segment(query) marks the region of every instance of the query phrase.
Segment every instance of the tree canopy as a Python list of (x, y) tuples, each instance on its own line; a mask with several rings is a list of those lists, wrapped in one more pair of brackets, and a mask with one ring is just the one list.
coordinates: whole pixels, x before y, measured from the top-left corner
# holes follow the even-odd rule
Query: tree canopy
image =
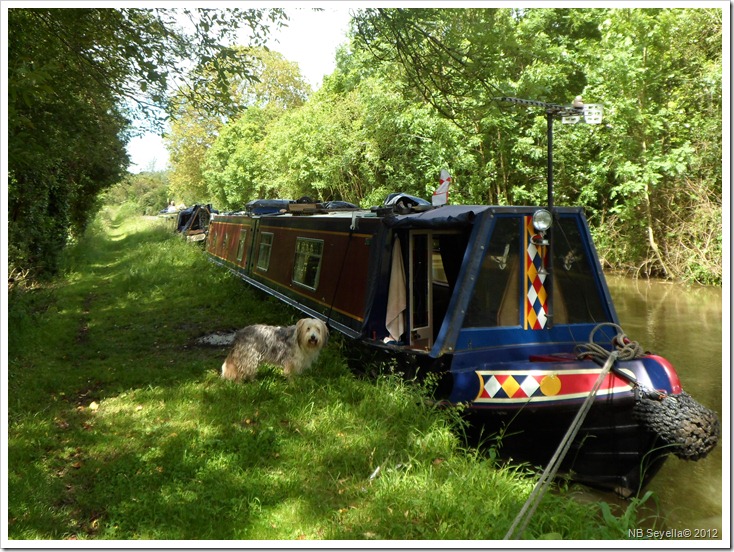
[(601, 126), (556, 124), (554, 152), (556, 204), (584, 204), (605, 264), (643, 274), (706, 282), (721, 281), (721, 9), (682, 9), (593, 9), (367, 8), (353, 18), (351, 43), (337, 54), (337, 69), (306, 103), (268, 117), (253, 109), (224, 126), (203, 159), (206, 193), (224, 208), (240, 209), (246, 201), (258, 197), (311, 195), (323, 199), (345, 199), (367, 205), (380, 203), (388, 192), (402, 191), (428, 197), (444, 167), (453, 174), (452, 201), (498, 204), (544, 204), (546, 192), (546, 117), (543, 111), (499, 103), (498, 97), (512, 96), (567, 105), (579, 94), (588, 103), (603, 104), (605, 115)]
[(171, 164), (170, 194), (187, 203), (194, 202), (208, 194), (203, 175), (205, 154), (217, 138), (223, 125), (234, 120), (252, 110), (266, 109), (277, 114), (303, 105), (312, 90), (301, 74), (296, 64), (287, 60), (279, 53), (262, 48), (240, 48), (234, 48), (240, 60), (246, 60), (251, 69), (251, 74), (246, 80), (234, 74), (228, 76), (230, 87), (230, 103), (217, 113), (204, 110), (189, 94), (183, 93), (175, 95), (176, 106), (170, 125), (170, 130), (165, 137)]
[(160, 130), (171, 108), (172, 89), (187, 94), (190, 103), (213, 112), (228, 103), (230, 74), (244, 80), (252, 78), (253, 68), (227, 43), (241, 30), (249, 29), (252, 44), (262, 44), (271, 26), (283, 23), (285, 14), (279, 9), (178, 10), (131, 8), (8, 8), (8, 195), (9, 261), (12, 271), (54, 272), (58, 257), (69, 236), (82, 231), (93, 213), (99, 192), (121, 179), (130, 163), (124, 148), (139, 121), (149, 129)]
[[(568, 105), (575, 96), (605, 107), (602, 125), (555, 125), (554, 156), (555, 203), (584, 205), (604, 264), (633, 272), (707, 283), (722, 281), (722, 10), (713, 8), (367, 8), (354, 14), (349, 44), (337, 51), (337, 68), (313, 94), (294, 65), (272, 51), (252, 49), (284, 17), (280, 10), (182, 11), (177, 20), (169, 10), (9, 10), (10, 228), (13, 262), (23, 266), (52, 265), (64, 228), (83, 228), (97, 192), (119, 178), (126, 161), (123, 148), (134, 113), (147, 113), (155, 126), (161, 113), (174, 115), (168, 140), (172, 160), (171, 191), (188, 201), (213, 202), (220, 209), (238, 209), (254, 198), (308, 196), (377, 205), (393, 190), (429, 197), (444, 167), (453, 174), (452, 203), (544, 204), (545, 196), (547, 135), (545, 112), (496, 101), (505, 95)], [(253, 41), (246, 49), (221, 45), (222, 39), (242, 26), (253, 28)], [(181, 15), (192, 18), (188, 33), (180, 28)]]

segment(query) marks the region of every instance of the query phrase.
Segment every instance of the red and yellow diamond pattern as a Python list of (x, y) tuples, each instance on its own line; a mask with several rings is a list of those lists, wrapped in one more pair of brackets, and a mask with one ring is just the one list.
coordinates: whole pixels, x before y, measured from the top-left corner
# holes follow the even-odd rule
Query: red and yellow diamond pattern
[(536, 330), (545, 329), (547, 321), (547, 294), (545, 286), (546, 275), (542, 270), (545, 265), (545, 256), (547, 252), (547, 247), (537, 246), (533, 243), (533, 237), (536, 233), (531, 216), (526, 216), (525, 221), (524, 243), (526, 252), (525, 263), (525, 305), (524, 328)]
[[(539, 402), (585, 398), (595, 384), (601, 370), (597, 368), (581, 368), (583, 369), (545, 370), (530, 370), (488, 371), (482, 370), (475, 372), (479, 378), (480, 390), (474, 402), (490, 404), (524, 403), (528, 401)], [(629, 382), (613, 374), (609, 374), (602, 383), (597, 394), (603, 396), (618, 393), (632, 393), (632, 388)]]

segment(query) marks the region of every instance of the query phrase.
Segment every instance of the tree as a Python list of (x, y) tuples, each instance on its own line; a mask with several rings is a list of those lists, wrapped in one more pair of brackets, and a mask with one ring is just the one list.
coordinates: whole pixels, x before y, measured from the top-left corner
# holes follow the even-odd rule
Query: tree
[(462, 139), (459, 129), (450, 122), (440, 117), (430, 105), (403, 97), (400, 82), (394, 80), (391, 73), (381, 74), (370, 69), (365, 71), (343, 52), (338, 68), (306, 103), (275, 116), (267, 109), (250, 108), (240, 118), (225, 126), (207, 154), (205, 176), (210, 192), (222, 201), (227, 208), (241, 208), (250, 199), (276, 197), (296, 198), (305, 195), (320, 200), (347, 200), (367, 206), (381, 203), (389, 192), (399, 190), (427, 197), (436, 186), (441, 168), (447, 168), (468, 183), (476, 172), (470, 150), (472, 143)]
[(226, 209), (242, 209), (247, 201), (259, 197), (269, 197), (272, 193), (272, 181), (267, 175), (263, 141), (273, 120), (277, 120), (283, 114), (278, 109), (254, 105), (245, 111), (239, 118), (224, 126), (219, 135), (206, 153), (202, 167), (203, 180), (207, 188), (207, 197), (211, 198), (217, 206)]
[[(515, 96), (554, 102), (575, 97), (585, 85), (585, 76), (576, 54), (576, 46), (582, 39), (591, 40), (599, 37), (594, 22), (602, 10), (538, 9), (367, 9), (356, 18), (357, 46), (365, 48), (378, 60), (390, 60), (401, 66), (407, 87), (406, 94), (417, 93), (472, 139), (480, 169), (474, 176), (483, 183), (483, 194), (474, 198), (489, 203), (523, 202), (542, 194), (545, 162), (542, 152), (546, 132), (538, 132), (544, 118), (536, 119), (498, 102), (498, 97)], [(481, 187), (471, 186), (478, 193)]]
[(103, 194), (104, 201), (110, 204), (117, 205), (130, 204), (142, 215), (157, 215), (163, 207), (167, 205), (169, 201), (167, 176), (167, 172), (145, 171), (136, 174), (128, 173), (122, 180), (111, 187)]
[(602, 103), (605, 115), (602, 125), (554, 125), (554, 176), (556, 205), (584, 205), (604, 263), (643, 274), (710, 283), (720, 282), (722, 246), (721, 176), (721, 9), (365, 9), (355, 21), (353, 41), (337, 53), (337, 69), (307, 102), (270, 119), (255, 110), (223, 128), (207, 159), (209, 190), (239, 205), (256, 197), (311, 195), (319, 199), (348, 199), (366, 206), (381, 202), (387, 192), (403, 191), (427, 197), (443, 167), (453, 174), (452, 201), (498, 204), (544, 204), (546, 195), (547, 123), (545, 111), (521, 108), (497, 101), (503, 95), (567, 104), (580, 93), (586, 103)]
[[(8, 184), (9, 262), (12, 270), (53, 273), (69, 234), (82, 232), (93, 213), (98, 193), (120, 179), (129, 162), (124, 148), (132, 129), (132, 117), (147, 119), (151, 128), (160, 130), (170, 105), (168, 93), (171, 85), (187, 89), (190, 103), (204, 105), (213, 110), (222, 105), (228, 89), (227, 75), (235, 71), (242, 79), (250, 75), (246, 60), (233, 59), (233, 49), (220, 44), (243, 27), (251, 28), (254, 42), (262, 42), (270, 24), (283, 21), (283, 10), (209, 10), (87, 9), (8, 9)], [(180, 29), (178, 16), (188, 17), (194, 30), (191, 34)], [(207, 66), (217, 79), (205, 79), (199, 68)], [(209, 88), (206, 96), (201, 93), (205, 86)]]
[(400, 65), (407, 85), (406, 94), (417, 93), (463, 130), (467, 137), (479, 137), (475, 153), (483, 176), (488, 180), (488, 201), (514, 203), (541, 202), (544, 192), (546, 144), (544, 114), (515, 109), (501, 109), (495, 101), (498, 96), (515, 96), (565, 104), (582, 92), (586, 102), (605, 104), (605, 124), (595, 128), (563, 127), (554, 149), (556, 196), (561, 202), (586, 203), (605, 259), (617, 267), (630, 266), (646, 274), (710, 281), (720, 281), (721, 163), (721, 9), (385, 9), (364, 9), (356, 19), (358, 43), (379, 61), (391, 60)]
[(285, 59), (280, 53), (262, 48), (248, 48), (240, 47), (235, 49), (239, 57), (246, 60), (252, 71), (248, 79), (239, 79), (234, 75), (228, 75), (230, 82), (230, 104), (224, 107), (222, 114), (210, 113), (191, 101), (187, 94), (180, 95), (175, 115), (172, 119), (170, 132), (165, 137), (170, 156), (171, 172), (170, 178), (172, 194), (187, 202), (192, 202), (215, 198), (228, 204), (239, 201), (239, 197), (228, 183), (229, 192), (224, 192), (222, 183), (213, 186), (214, 195), (210, 194), (209, 185), (205, 180), (203, 173), (206, 153), (216, 140), (223, 125), (229, 121), (233, 121), (249, 109), (268, 109), (271, 117), (302, 105), (312, 90), (301, 74), (296, 64)]
[[(720, 149), (721, 91), (718, 69), (721, 63), (720, 38), (721, 27), (713, 10), (636, 10), (611, 10), (603, 23), (601, 49), (609, 53), (599, 56), (593, 71), (589, 71), (590, 88), (597, 97), (614, 106), (608, 113), (608, 131), (605, 138), (614, 146), (600, 149), (600, 161), (610, 169), (601, 192), (613, 201), (605, 209), (630, 236), (644, 236), (644, 240), (627, 240), (623, 252), (627, 263), (633, 263), (638, 271), (668, 277), (680, 277), (696, 265), (720, 265), (719, 259), (713, 260), (690, 253), (702, 244), (692, 243), (680, 234), (689, 234), (691, 228), (699, 228), (712, 254), (716, 251), (716, 238), (708, 233), (720, 212)], [(707, 178), (700, 180), (700, 170), (705, 163)], [(709, 222), (701, 227), (694, 214)], [(712, 163), (711, 153), (718, 159)]]

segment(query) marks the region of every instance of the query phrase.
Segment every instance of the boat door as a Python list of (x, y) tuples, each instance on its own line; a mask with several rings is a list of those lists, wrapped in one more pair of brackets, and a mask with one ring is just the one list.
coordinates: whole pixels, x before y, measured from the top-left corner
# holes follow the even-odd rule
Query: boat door
[(430, 349), (433, 343), (432, 296), (432, 272), (431, 268), (432, 248), (431, 232), (427, 231), (412, 231), (410, 235), (409, 260), (409, 287), (410, 307), (409, 312), (410, 346), (414, 348), (421, 348)]
[[(415, 230), (410, 232), (409, 249), (409, 291), (409, 344), (411, 348), (431, 349), (444, 318), (454, 283), (447, 276), (447, 270), (453, 274), (457, 274), (466, 244), (461, 240), (458, 232), (435, 232), (431, 230)], [(442, 249), (442, 243), (445, 248), (457, 250), (450, 252)], [(444, 265), (450, 259), (449, 266)]]

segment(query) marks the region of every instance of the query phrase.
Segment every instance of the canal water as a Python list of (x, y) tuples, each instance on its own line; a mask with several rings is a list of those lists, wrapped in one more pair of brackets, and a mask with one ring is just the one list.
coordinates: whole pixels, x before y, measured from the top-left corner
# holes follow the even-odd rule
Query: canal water
[[(650, 503), (643, 514), (650, 518), (641, 520), (642, 526), (680, 530), (679, 535), (687, 531), (704, 538), (722, 538), (722, 513), (724, 501), (729, 504), (729, 492), (723, 493), (723, 484), (729, 485), (729, 466), (727, 460), (726, 477), (722, 477), (722, 458), (724, 446), (728, 447), (729, 421), (722, 416), (722, 406), (729, 406), (729, 365), (722, 366), (722, 317), (729, 314), (722, 309), (722, 288), (674, 284), (658, 281), (639, 280), (607, 275), (607, 280), (623, 330), (630, 339), (636, 341), (646, 350), (667, 358), (677, 370), (683, 389), (697, 401), (718, 413), (727, 437), (705, 458), (696, 462), (681, 460), (671, 455), (649, 486), (657, 498), (657, 505)], [(729, 518), (725, 522), (728, 531)], [(725, 376), (722, 367), (728, 371)]]

